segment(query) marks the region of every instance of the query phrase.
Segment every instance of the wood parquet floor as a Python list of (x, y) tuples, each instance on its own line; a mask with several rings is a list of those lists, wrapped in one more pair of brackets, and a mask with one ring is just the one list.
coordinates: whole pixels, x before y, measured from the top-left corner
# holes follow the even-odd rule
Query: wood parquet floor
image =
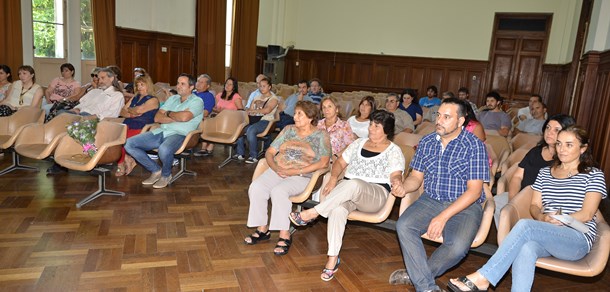
[[(246, 227), (248, 204), (247, 192), (254, 166), (233, 162), (219, 171), (216, 166), (226, 155), (222, 147), (218, 147), (213, 157), (188, 160), (188, 166), (199, 174), (195, 177), (185, 176), (168, 188), (157, 190), (139, 184), (148, 175), (138, 167), (129, 177), (107, 177), (108, 188), (127, 192), (126, 197), (103, 197), (77, 210), (75, 203), (97, 189), (97, 178), (88, 174), (73, 172), (48, 177), (45, 172), (51, 162), (23, 159), (21, 163), (39, 167), (41, 172), (15, 171), (0, 177), (0, 291), (401, 291), (413, 291), (412, 287), (390, 286), (387, 282), (390, 272), (403, 266), (396, 233), (360, 225), (348, 224), (341, 255), (342, 263), (335, 279), (329, 282), (320, 281), (319, 275), (326, 259), (326, 224), (323, 219), (309, 227), (299, 229), (293, 236), (294, 243), (287, 256), (275, 256), (272, 252), (278, 233), (273, 234), (271, 241), (252, 246), (243, 244), (243, 238), (253, 231)], [(570, 277), (538, 270), (536, 276), (533, 291), (610, 291), (610, 277), (606, 271), (596, 278)], [(471, 253), (461, 264), (437, 280), (443, 289), (449, 278), (469, 273), (483, 264), (487, 257)], [(495, 291), (509, 291), (511, 279), (509, 273)], [(10, 165), (10, 156), (0, 157), (0, 169)], [(426, 244), (428, 252), (434, 251), (434, 245)]]

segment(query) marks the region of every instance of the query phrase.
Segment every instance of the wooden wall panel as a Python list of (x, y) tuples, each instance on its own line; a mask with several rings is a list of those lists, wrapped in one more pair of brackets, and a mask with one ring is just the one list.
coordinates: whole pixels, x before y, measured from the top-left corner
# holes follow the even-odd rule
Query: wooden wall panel
[[(543, 65), (542, 72), (542, 76), (539, 93), (543, 98), (543, 100), (547, 106), (547, 113), (550, 115), (561, 113), (568, 113), (570, 108), (563, 109), (564, 100), (569, 100), (570, 96), (566, 97), (564, 95), (565, 89), (568, 84), (567, 76), (570, 70), (571, 64), (566, 64), (564, 65)], [(570, 81), (571, 84), (573, 81)]]
[(119, 55), (118, 65), (121, 67), (123, 74), (122, 81), (127, 82), (133, 82), (133, 74), (131, 73), (134, 67), (141, 67), (146, 69), (151, 76), (154, 82), (166, 82), (171, 84), (175, 84), (177, 77), (180, 73), (195, 74), (194, 59), (194, 38), (174, 35), (164, 33), (144, 31), (122, 28), (117, 28), (117, 40)]

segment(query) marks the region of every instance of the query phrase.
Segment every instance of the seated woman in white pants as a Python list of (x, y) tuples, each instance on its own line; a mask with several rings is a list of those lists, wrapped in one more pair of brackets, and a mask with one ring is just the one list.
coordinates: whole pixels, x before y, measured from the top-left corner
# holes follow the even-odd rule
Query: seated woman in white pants
[[(321, 194), (328, 197), (315, 207), (302, 212), (290, 213), (290, 219), (295, 225), (300, 226), (306, 225), (320, 215), (328, 218), (327, 236), (328, 240), (328, 259), (326, 265), (321, 274), (321, 280), (328, 281), (333, 279), (340, 263), (339, 254), (348, 214), (355, 210), (366, 212), (375, 212), (382, 208), (390, 194), (391, 184), (400, 184), (405, 166), (405, 159), (399, 147), (390, 141), (394, 134), (394, 114), (381, 110), (371, 113), (368, 138), (360, 138), (348, 146), (341, 156), (333, 164), (330, 178)], [(345, 178), (338, 183), (339, 176), (345, 169)]]
[[(317, 105), (309, 101), (300, 101), (296, 103), (294, 119), (295, 125), (286, 126), (273, 142), (266, 152), (265, 158), (269, 168), (255, 180), (251, 184), (248, 191), (250, 203), (247, 226), (258, 228), (255, 232), (244, 239), (245, 244), (252, 245), (264, 240), (270, 240), (270, 230), (279, 230), (279, 240), (273, 252), (277, 255), (285, 255), (291, 246), (289, 215), (292, 203), (288, 197), (300, 194), (306, 188), (313, 172), (328, 167), (331, 153), (330, 138), (326, 131), (316, 129), (319, 112)], [(268, 203), (270, 199), (272, 204), (271, 217), (269, 222), (268, 209)]]

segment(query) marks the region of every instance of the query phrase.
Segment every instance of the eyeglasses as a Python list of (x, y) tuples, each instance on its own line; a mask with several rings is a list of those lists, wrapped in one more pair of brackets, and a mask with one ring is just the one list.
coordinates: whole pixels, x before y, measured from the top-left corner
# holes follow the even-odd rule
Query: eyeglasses
[(91, 78), (95, 78), (93, 77), (97, 78), (98, 76), (98, 74), (92, 74), (94, 73), (90, 74)]
[(397, 100), (386, 100), (386, 103), (393, 103), (397, 102)]

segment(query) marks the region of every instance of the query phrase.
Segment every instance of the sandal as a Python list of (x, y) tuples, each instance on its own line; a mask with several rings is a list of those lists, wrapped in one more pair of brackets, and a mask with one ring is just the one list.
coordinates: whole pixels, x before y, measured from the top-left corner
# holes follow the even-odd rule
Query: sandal
[(470, 291), (471, 292), (483, 292), (487, 291), (487, 289), (483, 290), (478, 288), (472, 281), (465, 276), (463, 276), (456, 279), (467, 287), (470, 290), (462, 290), (457, 286), (450, 281), (449, 281), (447, 285), (449, 289), (450, 290), (454, 292)]
[(335, 274), (338, 270), (338, 268), (340, 264), (340, 259), (338, 256), (337, 261), (333, 269), (330, 269), (324, 268), (320, 277), (324, 281), (329, 281), (333, 279)]
[[(252, 245), (256, 244), (260, 241), (270, 240), (270, 235), (271, 235), (269, 230), (265, 231), (267, 232), (262, 232), (258, 230), (257, 229), (255, 233), (250, 235), (244, 239), (244, 243), (248, 245)], [(249, 238), (250, 240), (250, 242), (249, 242), (245, 240)], [(258, 236), (252, 236), (256, 234)]]
[[(285, 239), (280, 237), (278, 240), (278, 244), (276, 244), (275, 248), (280, 248), (282, 251), (279, 252), (275, 251), (274, 252), (275, 255), (286, 255), (288, 252), (290, 248), (292, 241), (291, 243), (291, 239)], [(284, 242), (285, 245), (279, 245), (280, 242)]]
[(290, 220), (294, 225), (299, 226), (305, 226), (312, 222), (313, 220), (314, 219), (305, 221), (301, 217), (301, 216), (300, 212), (291, 212), (289, 215)]
[(137, 164), (137, 162), (130, 156), (126, 155), (125, 158), (125, 167), (124, 174), (125, 176), (130, 174), (133, 170)]
[(118, 164), (117, 167), (116, 172), (113, 174), (118, 177), (121, 176), (125, 175), (125, 163), (120, 163), (122, 164)]

